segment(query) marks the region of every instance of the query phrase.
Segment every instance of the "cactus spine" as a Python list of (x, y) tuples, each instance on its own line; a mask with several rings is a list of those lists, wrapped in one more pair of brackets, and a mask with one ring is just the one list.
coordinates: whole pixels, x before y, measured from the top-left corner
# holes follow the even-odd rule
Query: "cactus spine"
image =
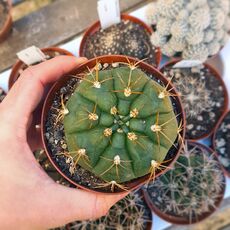
[(202, 214), (209, 212), (211, 209), (216, 208), (216, 203), (224, 189), (225, 185), (225, 181), (223, 173), (217, 160), (214, 155), (196, 145), (188, 143), (185, 143), (184, 149), (174, 166), (174, 167), (165, 174), (156, 179), (154, 182), (149, 184), (147, 189), (152, 201), (157, 208), (163, 212), (169, 215), (186, 218), (189, 223), (196, 222)]

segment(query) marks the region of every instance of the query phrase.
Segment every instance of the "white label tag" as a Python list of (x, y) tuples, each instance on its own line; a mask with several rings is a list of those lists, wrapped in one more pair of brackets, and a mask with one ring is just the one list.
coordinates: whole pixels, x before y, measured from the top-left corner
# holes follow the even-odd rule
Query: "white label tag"
[(105, 29), (113, 25), (121, 22), (120, 8), (119, 1), (120, 0), (99, 0), (97, 8), (100, 21), (102, 30), (103, 29)]
[(31, 46), (17, 53), (17, 57), (23, 62), (27, 65), (32, 65), (39, 62), (44, 61), (46, 60), (46, 56), (39, 48), (35, 46)]
[(173, 68), (191, 68), (202, 64), (202, 62), (198, 60), (183, 60), (179, 62), (174, 65)]

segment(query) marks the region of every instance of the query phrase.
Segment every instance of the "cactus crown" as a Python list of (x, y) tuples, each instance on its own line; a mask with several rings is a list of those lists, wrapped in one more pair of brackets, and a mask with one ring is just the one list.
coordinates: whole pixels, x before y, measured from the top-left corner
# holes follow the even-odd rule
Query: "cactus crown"
[[(89, 69), (87, 72), (77, 76), (81, 81), (78, 85), (66, 104), (62, 103), (62, 109), (59, 113), (57, 123), (63, 120), (64, 126), (65, 134), (69, 152), (63, 153), (67, 158), (70, 163), (70, 172), (74, 173), (77, 164), (93, 173), (107, 182), (97, 187), (111, 186), (112, 192), (116, 186), (125, 190), (125, 187), (118, 184), (149, 174), (153, 175), (153, 171), (160, 169), (168, 152), (174, 144), (181, 130), (178, 126), (177, 116), (175, 115), (173, 106), (170, 99), (171, 95), (169, 85), (165, 88), (155, 81), (149, 78), (143, 71), (138, 68), (138, 63), (130, 63), (121, 67), (104, 70), (100, 70), (101, 65), (98, 62), (93, 69)], [(151, 163), (156, 162), (158, 167)]]
[(125, 198), (120, 201), (112, 207), (106, 216), (94, 221), (86, 221), (76, 222), (71, 224), (70, 229), (91, 229), (106, 230), (110, 229), (125, 230), (142, 230), (147, 229), (147, 224), (152, 221), (151, 211), (147, 207), (146, 203), (144, 202), (142, 197), (139, 191), (131, 193)]
[(165, 174), (156, 179), (154, 183), (149, 184), (148, 191), (155, 206), (163, 212), (175, 216), (184, 217), (191, 223), (198, 220), (200, 216), (214, 208), (224, 188), (225, 180), (219, 164), (214, 155), (203, 149), (198, 146), (185, 143), (184, 149), (174, 166), (174, 168), (170, 170)]

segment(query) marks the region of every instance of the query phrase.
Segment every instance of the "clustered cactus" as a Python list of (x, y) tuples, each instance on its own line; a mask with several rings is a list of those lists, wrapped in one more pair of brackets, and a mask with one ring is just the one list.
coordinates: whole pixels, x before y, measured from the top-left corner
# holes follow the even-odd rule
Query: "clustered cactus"
[(111, 208), (107, 215), (97, 220), (91, 221), (80, 221), (72, 223), (68, 226), (70, 230), (96, 230), (94, 229), (103, 230), (109, 230), (113, 229), (120, 230), (142, 230), (147, 229), (147, 225), (151, 223), (152, 219), (151, 212), (147, 207), (146, 203), (144, 202), (140, 191), (136, 191), (129, 194), (128, 196), (117, 203)]
[(150, 183), (147, 189), (153, 203), (156, 208), (170, 216), (170, 215), (183, 218), (189, 223), (197, 222), (202, 215), (206, 213), (209, 213), (216, 209), (216, 204), (223, 194), (225, 186), (225, 179), (220, 166), (215, 156), (198, 145), (197, 144), (185, 143), (184, 149), (172, 169), (165, 174), (159, 177), (152, 183)]
[(163, 170), (166, 156), (170, 149), (175, 146), (176, 140), (180, 137), (181, 127), (178, 123), (179, 115), (175, 115), (174, 108), (172, 104), (169, 86), (162, 86), (158, 83), (147, 76), (142, 70), (138, 68), (138, 63), (131, 63), (118, 67), (105, 70), (100, 70), (100, 63), (97, 63), (95, 67), (82, 75), (75, 76), (81, 81), (65, 105), (62, 98), (62, 106), (57, 117), (57, 122), (63, 122), (68, 151), (56, 153), (65, 157), (70, 166), (69, 170), (71, 174), (75, 174), (76, 166), (79, 165), (103, 180), (105, 184), (99, 184), (97, 188), (110, 187), (113, 192), (115, 187), (126, 190), (125, 186), (120, 184), (143, 176), (149, 174), (154, 178), (156, 170)]
[(229, 15), (230, 9), (229, 4), (230, 6), (229, 0), (159, 0), (148, 7), (147, 16), (149, 23), (153, 25), (155, 29), (155, 32), (152, 36), (151, 40), (153, 45), (160, 48), (164, 54), (171, 57), (174, 56), (181, 56), (185, 59), (206, 61), (208, 57), (216, 54), (222, 46), (224, 46), (229, 38), (228, 32), (230, 29), (230, 19)]

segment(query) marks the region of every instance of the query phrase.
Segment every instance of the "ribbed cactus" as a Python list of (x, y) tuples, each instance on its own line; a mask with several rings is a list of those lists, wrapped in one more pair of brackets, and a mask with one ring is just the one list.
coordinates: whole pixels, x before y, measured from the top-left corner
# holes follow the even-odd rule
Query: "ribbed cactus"
[(210, 56), (214, 56), (227, 41), (229, 37), (228, 32), (230, 29), (230, 19), (229, 15), (230, 11), (230, 7), (229, 0), (160, 0), (150, 5), (146, 12), (149, 23), (153, 25), (155, 29), (151, 39), (154, 46), (160, 47), (163, 53), (168, 56), (180, 56), (186, 59), (192, 59), (204, 61)]
[[(134, 64), (123, 65), (122, 67), (113, 68), (106, 70), (99, 70), (100, 64), (98, 63), (93, 69), (83, 75), (77, 76), (81, 81), (71, 96), (66, 104), (62, 103), (62, 109), (57, 119), (61, 121), (64, 117), (64, 129), (69, 152), (64, 153), (71, 165), (70, 172), (74, 173), (77, 164), (93, 173), (102, 179), (113, 188), (119, 184), (149, 174), (153, 175), (155, 170), (159, 169), (165, 158), (169, 150), (173, 145), (179, 134), (178, 121), (170, 98), (171, 94), (168, 86), (164, 87), (150, 78)], [(99, 188), (107, 185), (98, 185)]]
[(198, 221), (203, 214), (211, 212), (215, 209), (218, 201), (223, 193), (225, 186), (225, 179), (219, 163), (215, 156), (199, 146), (185, 142), (185, 147), (173, 168), (166, 173), (155, 180), (154, 183), (150, 183), (148, 187), (148, 192), (155, 207), (165, 213), (169, 215), (177, 216), (183, 218), (191, 223)]

